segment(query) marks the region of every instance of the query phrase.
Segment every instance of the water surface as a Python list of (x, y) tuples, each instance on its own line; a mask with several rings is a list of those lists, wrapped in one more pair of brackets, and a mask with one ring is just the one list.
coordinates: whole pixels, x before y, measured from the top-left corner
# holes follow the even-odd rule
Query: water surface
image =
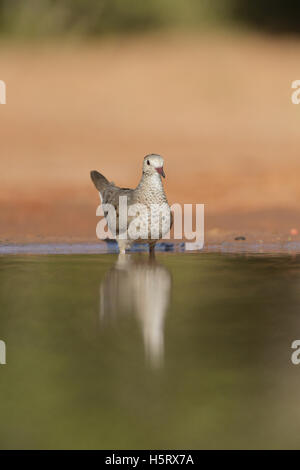
[(154, 263), (148, 263), (146, 254), (137, 254), (120, 259), (116, 254), (0, 256), (0, 339), (5, 340), (7, 348), (7, 365), (0, 365), (0, 448), (233, 448), (299, 448), (300, 414), (300, 367), (291, 363), (291, 342), (300, 338), (300, 256), (272, 256), (201, 253), (159, 253)]

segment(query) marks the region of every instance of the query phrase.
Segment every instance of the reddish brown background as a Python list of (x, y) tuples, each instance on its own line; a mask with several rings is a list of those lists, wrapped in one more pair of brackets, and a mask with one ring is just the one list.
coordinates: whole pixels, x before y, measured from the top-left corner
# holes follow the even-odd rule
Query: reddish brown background
[(127, 39), (109, 39), (86, 44), (0, 44), (1, 79), (7, 84), (7, 105), (0, 105), (1, 179), (0, 212), (1, 242), (96, 240), (95, 231), (97, 220), (95, 213), (99, 198), (89, 178), (89, 170), (96, 169), (117, 184), (135, 187), (140, 177), (142, 160), (145, 154), (155, 152), (165, 156), (166, 188), (169, 202), (205, 203), (206, 240), (213, 242), (242, 234), (251, 239), (298, 239), (298, 235), (291, 235), (290, 228), (299, 229), (300, 107), (291, 103), (291, 82), (299, 78), (300, 41), (295, 39), (277, 39), (254, 35), (220, 34), (198, 35), (156, 35)]

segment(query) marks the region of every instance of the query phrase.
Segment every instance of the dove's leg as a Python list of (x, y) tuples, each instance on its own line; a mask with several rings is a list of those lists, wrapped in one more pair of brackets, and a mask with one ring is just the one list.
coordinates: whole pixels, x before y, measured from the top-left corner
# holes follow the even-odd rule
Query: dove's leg
[(150, 258), (154, 258), (155, 256), (155, 246), (156, 242), (151, 242), (153, 243), (149, 243), (149, 252)]
[(126, 241), (124, 240), (118, 240), (118, 242), (119, 250), (120, 254), (125, 254), (126, 250)]
[(129, 248), (130, 248), (130, 242), (129, 244), (128, 240), (124, 239), (117, 239), (118, 243), (120, 254), (124, 254), (126, 253), (126, 249)]

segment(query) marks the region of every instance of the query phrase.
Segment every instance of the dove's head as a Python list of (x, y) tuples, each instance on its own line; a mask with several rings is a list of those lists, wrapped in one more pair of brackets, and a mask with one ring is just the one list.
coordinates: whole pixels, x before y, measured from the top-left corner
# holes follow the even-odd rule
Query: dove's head
[(157, 173), (165, 178), (165, 174), (163, 169), (164, 161), (163, 157), (159, 155), (155, 154), (150, 154), (144, 157), (143, 168), (143, 174), (150, 176)]

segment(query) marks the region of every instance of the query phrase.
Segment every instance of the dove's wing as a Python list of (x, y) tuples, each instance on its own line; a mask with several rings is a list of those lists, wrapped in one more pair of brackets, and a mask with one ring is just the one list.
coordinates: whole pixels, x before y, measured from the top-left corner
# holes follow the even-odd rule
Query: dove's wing
[[(121, 188), (114, 185), (114, 183), (108, 181), (102, 174), (97, 171), (91, 171), (91, 178), (96, 188), (100, 192), (102, 204), (108, 204), (114, 207), (116, 218), (116, 235), (120, 234), (119, 233), (119, 216), (120, 208), (119, 206), (120, 202), (119, 197), (127, 197), (127, 207), (134, 203), (134, 196), (135, 190), (127, 188)], [(110, 218), (109, 211), (104, 206), (104, 215), (108, 223), (109, 228), (113, 228), (112, 221)], [(134, 217), (129, 217), (127, 214), (127, 226), (122, 228), (122, 226), (120, 232), (127, 230), (129, 224)]]
[[(124, 231), (126, 231), (130, 223), (134, 218), (127, 213), (127, 223), (126, 227), (119, 227), (120, 205), (120, 197), (127, 197), (127, 210), (130, 205), (134, 202), (134, 190), (126, 188), (120, 188), (110, 184), (106, 186), (106, 188), (101, 192), (102, 198), (102, 204), (109, 204), (114, 207), (115, 211), (116, 219), (116, 235), (118, 235)], [(108, 213), (104, 208), (104, 214), (108, 222), (108, 225), (110, 225), (108, 218)], [(123, 198), (123, 205), (125, 201)]]

